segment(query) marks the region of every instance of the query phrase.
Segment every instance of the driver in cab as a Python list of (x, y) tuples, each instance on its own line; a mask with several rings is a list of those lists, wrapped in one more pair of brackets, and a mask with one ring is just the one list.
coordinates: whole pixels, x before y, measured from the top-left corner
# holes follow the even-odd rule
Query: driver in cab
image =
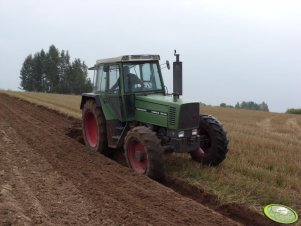
[[(128, 92), (132, 92), (136, 87), (137, 89), (136, 85), (141, 85), (139, 86), (143, 87), (143, 82), (137, 75), (130, 72), (130, 70), (129, 66), (124, 66), (123, 69), (124, 73), (125, 91)], [(112, 91), (116, 90), (116, 89), (119, 85), (120, 78), (118, 78), (118, 79), (114, 85), (112, 86), (110, 90)]]

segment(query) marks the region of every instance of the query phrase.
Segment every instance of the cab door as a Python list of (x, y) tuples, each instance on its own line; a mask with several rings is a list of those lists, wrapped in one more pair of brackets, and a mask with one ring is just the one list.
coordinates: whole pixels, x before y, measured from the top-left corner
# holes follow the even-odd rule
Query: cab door
[(98, 94), (101, 105), (102, 110), (104, 114), (106, 121), (114, 120), (118, 120), (122, 121), (123, 113), (120, 98), (120, 69), (119, 64), (102, 64), (98, 66), (97, 71), (96, 78), (94, 86), (94, 93)]
[(104, 96), (104, 104), (110, 111), (112, 115), (111, 116), (112, 119), (118, 119), (119, 121), (123, 121), (123, 111), (121, 101), (121, 81), (120, 64), (116, 63), (117, 64), (110, 64), (103, 66), (106, 71), (107, 76), (106, 83), (106, 90)]

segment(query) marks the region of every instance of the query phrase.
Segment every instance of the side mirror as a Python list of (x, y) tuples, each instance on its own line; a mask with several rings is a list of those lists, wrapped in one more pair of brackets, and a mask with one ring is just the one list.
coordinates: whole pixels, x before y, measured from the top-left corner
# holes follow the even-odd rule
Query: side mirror
[(168, 60), (166, 60), (166, 66), (169, 71), (170, 69), (170, 64)]
[(109, 72), (109, 65), (104, 65), (103, 70), (105, 72)]

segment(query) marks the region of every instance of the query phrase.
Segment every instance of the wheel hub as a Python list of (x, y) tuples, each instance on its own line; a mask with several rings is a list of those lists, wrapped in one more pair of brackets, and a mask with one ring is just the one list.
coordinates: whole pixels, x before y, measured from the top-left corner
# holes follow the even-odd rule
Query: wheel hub
[(145, 150), (143, 144), (140, 143), (136, 141), (131, 141), (128, 147), (127, 153), (128, 151), (128, 156), (132, 169), (136, 172), (140, 174), (144, 174), (147, 168), (147, 155)]
[(145, 158), (146, 157), (144, 152), (140, 151), (136, 152), (135, 153), (135, 158), (137, 162), (142, 162)]

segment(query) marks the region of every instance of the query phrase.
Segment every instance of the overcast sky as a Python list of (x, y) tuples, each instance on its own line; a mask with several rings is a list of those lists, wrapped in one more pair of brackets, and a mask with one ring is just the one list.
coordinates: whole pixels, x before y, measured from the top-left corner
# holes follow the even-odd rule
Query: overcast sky
[[(217, 105), (223, 102), (234, 105), (239, 101), (267, 102), (271, 111), (284, 112), (288, 107), (301, 108), (301, 1), (295, 0), (167, 0), (64, 0), (56, 1), (45, 0), (41, 1), (28, 0), (24, 1), (8, 0), (0, 0), (0, 88), (17, 90), (20, 82), (19, 77), (21, 66), (26, 56), (44, 49), (46, 52), (52, 43), (60, 50), (68, 50), (72, 58), (79, 58), (85, 61), (88, 66), (93, 66), (97, 59), (105, 58), (128, 54), (160, 54), (162, 62), (166, 60), (174, 61), (173, 50), (181, 54), (180, 58), (183, 63), (183, 76), (184, 80), (183, 93), (183, 98), (203, 102), (208, 104)], [(163, 74), (168, 90), (172, 92), (172, 72), (164, 69)]]

